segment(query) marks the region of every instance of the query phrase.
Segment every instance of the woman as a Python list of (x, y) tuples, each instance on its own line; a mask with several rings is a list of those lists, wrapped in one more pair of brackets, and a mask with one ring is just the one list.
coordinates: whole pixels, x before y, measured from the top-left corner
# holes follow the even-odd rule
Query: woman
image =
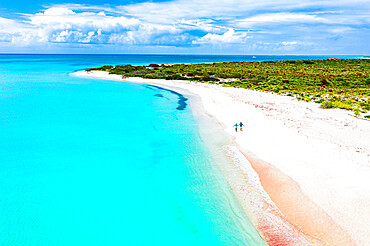
[(237, 122), (234, 126), (235, 128), (235, 132), (237, 132), (238, 125)]

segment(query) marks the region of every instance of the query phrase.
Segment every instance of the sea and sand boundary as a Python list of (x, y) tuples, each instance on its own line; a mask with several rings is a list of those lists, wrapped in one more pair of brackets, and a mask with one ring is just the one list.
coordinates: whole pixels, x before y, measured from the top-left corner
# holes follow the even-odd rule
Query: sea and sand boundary
[[(72, 74), (77, 76), (152, 84), (177, 91), (186, 90), (200, 97), (204, 108), (234, 140), (234, 145), (224, 147), (226, 153), (235, 165), (221, 168), (245, 211), (264, 239), (271, 245), (367, 245), (370, 241), (370, 236), (367, 228), (370, 217), (370, 190), (368, 178), (370, 173), (370, 122), (353, 116), (346, 111), (338, 109), (321, 109), (318, 105), (275, 94), (187, 81), (144, 79), (136, 77), (122, 79), (122, 76), (109, 74), (103, 71), (79, 71)], [(246, 126), (244, 132), (235, 132), (232, 126), (241, 120)]]

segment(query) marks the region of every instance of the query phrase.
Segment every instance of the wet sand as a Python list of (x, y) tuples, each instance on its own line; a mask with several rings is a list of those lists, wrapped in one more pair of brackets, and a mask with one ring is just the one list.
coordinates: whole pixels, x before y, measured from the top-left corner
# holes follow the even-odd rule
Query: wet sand
[(322, 209), (309, 199), (302, 191), (298, 183), (272, 165), (260, 159), (250, 152), (245, 154), (243, 153), (250, 163), (252, 167), (258, 175), (263, 188), (269, 195), (271, 199), (286, 218), (293, 224), (298, 225), (301, 230), (307, 235), (311, 235), (324, 240), (331, 245), (355, 245), (355, 243), (345, 230), (336, 224), (334, 220)]

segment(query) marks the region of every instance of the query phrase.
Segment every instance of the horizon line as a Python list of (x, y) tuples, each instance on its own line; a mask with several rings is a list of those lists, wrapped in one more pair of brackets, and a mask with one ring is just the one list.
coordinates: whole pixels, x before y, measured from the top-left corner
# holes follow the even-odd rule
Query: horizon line
[(169, 55), (167, 56), (174, 55), (200, 55), (207, 56), (205, 55), (212, 56), (366, 56), (368, 55), (360, 54), (213, 54), (191, 53), (187, 54), (183, 53), (17, 53), (19, 52), (4, 53), (0, 52), (0, 55)]

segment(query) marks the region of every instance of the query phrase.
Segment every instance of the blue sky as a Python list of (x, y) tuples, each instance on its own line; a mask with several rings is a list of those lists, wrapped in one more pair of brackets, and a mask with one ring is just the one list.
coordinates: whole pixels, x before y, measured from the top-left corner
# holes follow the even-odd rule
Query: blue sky
[(0, 0), (0, 52), (5, 53), (137, 53), (198, 54), (239, 54), (243, 55), (272, 54), (349, 54), (370, 55), (370, 0), (279, 0), (208, 0), (134, 1), (72, 0), (68, 2), (61, 0), (50, 2), (46, 0)]

